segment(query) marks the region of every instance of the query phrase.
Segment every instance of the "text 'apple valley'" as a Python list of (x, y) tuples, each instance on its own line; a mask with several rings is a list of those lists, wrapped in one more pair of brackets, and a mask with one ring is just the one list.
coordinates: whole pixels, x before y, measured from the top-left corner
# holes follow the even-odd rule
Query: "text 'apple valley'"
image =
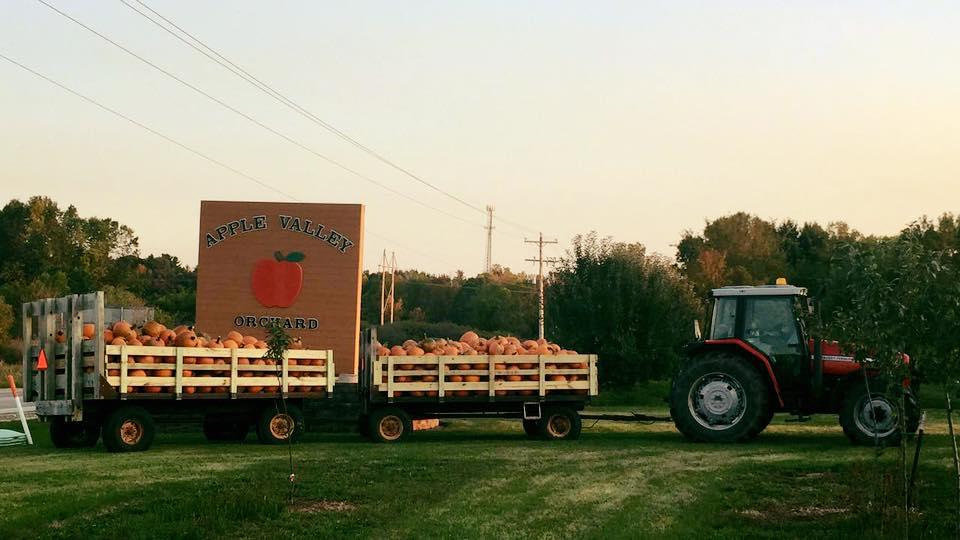
[[(277, 218), (280, 229), (305, 235), (324, 242), (336, 248), (342, 253), (346, 253), (349, 248), (355, 245), (355, 242), (333, 228), (327, 228), (324, 224), (316, 223), (310, 219), (280, 214)], [(207, 249), (212, 247), (229, 238), (246, 233), (266, 230), (270, 228), (270, 221), (266, 215), (255, 215), (248, 218), (244, 217), (219, 225), (212, 231), (207, 232), (205, 236)]]

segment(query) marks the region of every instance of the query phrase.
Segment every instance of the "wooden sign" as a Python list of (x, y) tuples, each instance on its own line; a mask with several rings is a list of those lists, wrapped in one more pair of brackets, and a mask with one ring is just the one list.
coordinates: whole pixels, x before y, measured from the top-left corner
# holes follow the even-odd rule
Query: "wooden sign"
[(202, 201), (201, 208), (196, 309), (198, 330), (211, 335), (224, 335), (233, 329), (244, 335), (265, 336), (265, 328), (274, 320), (278, 320), (291, 336), (301, 338), (308, 349), (333, 349), (337, 374), (357, 374), (363, 220), (363, 205), (338, 204)]

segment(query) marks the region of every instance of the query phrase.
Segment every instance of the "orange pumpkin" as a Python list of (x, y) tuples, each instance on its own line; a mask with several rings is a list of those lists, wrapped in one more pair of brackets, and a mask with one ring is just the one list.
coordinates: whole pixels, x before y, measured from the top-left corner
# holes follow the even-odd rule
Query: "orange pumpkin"
[(125, 338), (129, 337), (132, 333), (132, 329), (130, 324), (127, 322), (122, 320), (115, 322), (111, 329), (113, 334), (120, 337)]

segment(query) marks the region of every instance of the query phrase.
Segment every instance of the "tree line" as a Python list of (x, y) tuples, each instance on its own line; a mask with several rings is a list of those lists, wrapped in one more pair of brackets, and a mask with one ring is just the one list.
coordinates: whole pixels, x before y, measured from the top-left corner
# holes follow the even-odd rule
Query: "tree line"
[[(546, 336), (568, 348), (601, 355), (604, 383), (618, 385), (671, 376), (681, 358), (683, 345), (693, 338), (693, 321), (707, 322), (709, 290), (718, 286), (772, 284), (779, 276), (807, 288), (819, 301), (817, 331), (859, 345), (859, 351), (909, 351), (932, 378), (942, 380), (960, 374), (960, 338), (956, 331), (960, 318), (960, 219), (948, 214), (934, 220), (921, 218), (891, 237), (865, 236), (841, 222), (826, 224), (773, 221), (741, 212), (706, 221), (702, 230), (682, 233), (674, 259), (647, 252), (642, 244), (620, 242), (590, 232), (576, 237), (546, 282)], [(73, 205), (63, 209), (47, 197), (33, 197), (25, 202), (12, 200), (0, 210), (0, 336), (14, 342), (19, 332), (19, 306), (28, 300), (103, 289), (110, 305), (154, 306), (162, 323), (180, 323), (194, 320), (196, 271), (169, 254), (141, 256), (135, 231), (109, 218), (81, 217)], [(496, 265), (492, 271), (472, 277), (429, 274), (411, 269), (396, 272), (394, 326), (380, 329), (385, 341), (410, 337), (458, 337), (465, 329), (535, 338), (537, 327), (537, 301), (535, 277)], [(364, 327), (380, 324), (381, 273), (362, 273), (361, 317)], [(18, 357), (6, 344), (2, 355), (13, 360)]]

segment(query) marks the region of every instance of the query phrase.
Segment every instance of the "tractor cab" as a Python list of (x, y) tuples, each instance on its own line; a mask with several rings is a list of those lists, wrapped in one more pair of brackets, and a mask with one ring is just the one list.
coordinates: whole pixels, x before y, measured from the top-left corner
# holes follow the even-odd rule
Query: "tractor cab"
[(784, 389), (791, 395), (794, 388), (817, 385), (812, 379), (814, 372), (811, 360), (812, 351), (807, 350), (809, 342), (802, 315), (810, 306), (806, 288), (784, 284), (768, 286), (729, 286), (712, 290), (713, 311), (709, 327), (709, 338), (705, 344), (734, 344), (742, 347), (752, 354), (760, 353), (782, 387), (779, 392), (785, 402), (795, 400), (798, 396), (783, 396)]
[[(747, 440), (757, 435), (769, 424), (775, 412), (787, 412), (803, 418), (814, 413), (838, 413), (843, 430), (854, 443), (867, 443), (882, 440), (886, 444), (900, 436), (898, 396), (888, 395), (886, 381), (868, 382), (878, 374), (873, 369), (864, 372), (852, 356), (844, 356), (838, 344), (810, 338), (804, 323), (804, 314), (812, 310), (806, 288), (788, 285), (781, 277), (776, 285), (723, 287), (712, 290), (713, 307), (707, 338), (691, 344), (686, 350), (687, 359), (673, 381), (670, 398), (671, 414), (677, 427), (684, 435), (695, 440), (721, 442)], [(908, 428), (917, 416), (910, 388), (904, 387), (911, 409), (907, 411)]]

